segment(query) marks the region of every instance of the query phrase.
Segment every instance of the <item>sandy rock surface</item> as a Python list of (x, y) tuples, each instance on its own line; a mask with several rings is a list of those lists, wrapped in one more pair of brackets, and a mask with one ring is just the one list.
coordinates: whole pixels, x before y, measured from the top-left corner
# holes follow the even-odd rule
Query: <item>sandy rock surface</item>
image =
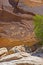
[(43, 59), (38, 57), (30, 56), (26, 57), (23, 57), (19, 59), (6, 62), (5, 60), (5, 62), (1, 62), (0, 65), (2, 64), (3, 65), (16, 65), (20, 64), (21, 65), (21, 64), (25, 65), (29, 64), (27, 65), (43, 65)]
[[(6, 53), (0, 56), (0, 65), (43, 65), (43, 58), (41, 58), (36, 56), (32, 56), (30, 53), (28, 53), (22, 50), (21, 52), (20, 47), (22, 48), (24, 48), (24, 47), (22, 47), (22, 45), (21, 46), (17, 46), (18, 49), (18, 52), (13, 52), (12, 54), (11, 50), (13, 51), (15, 51), (16, 48), (14, 47), (8, 51), (6, 52), (6, 48), (1, 48), (1, 50), (0, 53), (2, 53), (3, 52), (2, 49), (5, 49), (4, 52)], [(15, 48), (15, 49), (14, 48)], [(12, 50), (13, 49), (13, 50)], [(2, 51), (2, 52), (1, 51)]]

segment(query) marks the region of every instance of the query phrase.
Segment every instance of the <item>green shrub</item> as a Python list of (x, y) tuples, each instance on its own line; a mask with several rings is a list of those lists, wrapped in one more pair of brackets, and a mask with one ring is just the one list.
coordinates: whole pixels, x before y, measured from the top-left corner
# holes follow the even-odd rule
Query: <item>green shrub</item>
[(34, 31), (36, 35), (37, 38), (40, 39), (40, 44), (43, 44), (43, 16), (39, 15), (35, 15), (37, 16), (34, 16)]

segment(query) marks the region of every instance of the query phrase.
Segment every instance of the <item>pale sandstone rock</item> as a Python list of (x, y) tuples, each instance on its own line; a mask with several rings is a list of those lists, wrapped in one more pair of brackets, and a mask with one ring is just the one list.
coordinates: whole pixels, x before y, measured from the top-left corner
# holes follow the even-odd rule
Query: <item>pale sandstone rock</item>
[(1, 62), (0, 65), (43, 65), (43, 59), (38, 57), (33, 56), (29, 56), (27, 57), (23, 57), (20, 59), (10, 61), (6, 62)]
[(25, 52), (18, 52), (20, 53), (15, 53), (8, 55), (1, 57), (0, 61), (5, 61), (8, 60), (6, 61), (10, 60), (14, 60), (21, 59), (23, 57), (27, 57), (31, 56), (31, 55)]
[(0, 48), (0, 55), (2, 55), (7, 52), (8, 52), (7, 48), (3, 47), (4, 48)]
[(6, 56), (14, 53), (13, 51), (7, 51), (9, 52), (5, 52), (3, 55), (2, 54), (0, 58), (2, 58)]
[(16, 60), (22, 58), (22, 56), (18, 53), (14, 53), (16, 54), (12, 54), (2, 57), (0, 60), (1, 61), (5, 61), (8, 60), (6, 61), (11, 60)]
[(32, 56), (28, 53), (24, 52), (20, 52), (20, 55), (24, 57), (27, 57)]
[(9, 50), (12, 51), (15, 53), (20, 52), (25, 52), (25, 48), (24, 45), (19, 45), (21, 46), (16, 46)]
[[(32, 56), (28, 53), (19, 51), (20, 52), (14, 53), (13, 51), (13, 54), (10, 50), (9, 52), (6, 52), (6, 55), (1, 57), (0, 60), (0, 65), (43, 65), (43, 58), (37, 57), (36, 56)], [(8, 54), (7, 55), (7, 53), (8, 53)]]

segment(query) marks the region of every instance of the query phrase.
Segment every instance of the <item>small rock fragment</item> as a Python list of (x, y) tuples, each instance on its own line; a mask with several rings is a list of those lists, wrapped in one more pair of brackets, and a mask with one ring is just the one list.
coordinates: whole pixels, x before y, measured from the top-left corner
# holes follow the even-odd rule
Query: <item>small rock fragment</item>
[(0, 48), (0, 56), (7, 52), (8, 52), (7, 48), (3, 47), (4, 48)]

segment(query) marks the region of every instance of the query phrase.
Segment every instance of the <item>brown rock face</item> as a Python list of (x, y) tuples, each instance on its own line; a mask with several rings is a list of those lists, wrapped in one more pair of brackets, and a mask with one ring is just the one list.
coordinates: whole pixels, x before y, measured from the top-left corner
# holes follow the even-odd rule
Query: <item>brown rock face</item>
[[(30, 42), (30, 45), (37, 40), (34, 39), (33, 28), (33, 20), (27, 20), (27, 17), (30, 18), (32, 17), (32, 15), (22, 14), (16, 17), (16, 15), (13, 15), (13, 17), (10, 13), (9, 15), (6, 11), (6, 14), (2, 16), (4, 18), (1, 19), (0, 17), (1, 22), (0, 20), (0, 47), (3, 46), (12, 46), (17, 45), (24, 44), (28, 44), (28, 46)], [(21, 16), (21, 18), (18, 17)], [(23, 17), (25, 18), (22, 18)], [(12, 45), (12, 44), (13, 44), (14, 45)]]
[(9, 47), (7, 46), (11, 47), (17, 45), (26, 44), (30, 45), (30, 46), (34, 44), (35, 41), (36, 43), (36, 39), (34, 37), (33, 28), (34, 30), (33, 22), (33, 18), (34, 14), (23, 10), (21, 9), (19, 9), (18, 13), (13, 12), (13, 9), (8, 7), (5, 7), (5, 11), (4, 8), (2, 11), (0, 8), (0, 15), (1, 13), (0, 18), (0, 47), (6, 46)]
[(33, 65), (35, 64), (31, 64), (25, 63), (23, 64), (23, 63), (19, 64), (16, 65), (20, 65)]

